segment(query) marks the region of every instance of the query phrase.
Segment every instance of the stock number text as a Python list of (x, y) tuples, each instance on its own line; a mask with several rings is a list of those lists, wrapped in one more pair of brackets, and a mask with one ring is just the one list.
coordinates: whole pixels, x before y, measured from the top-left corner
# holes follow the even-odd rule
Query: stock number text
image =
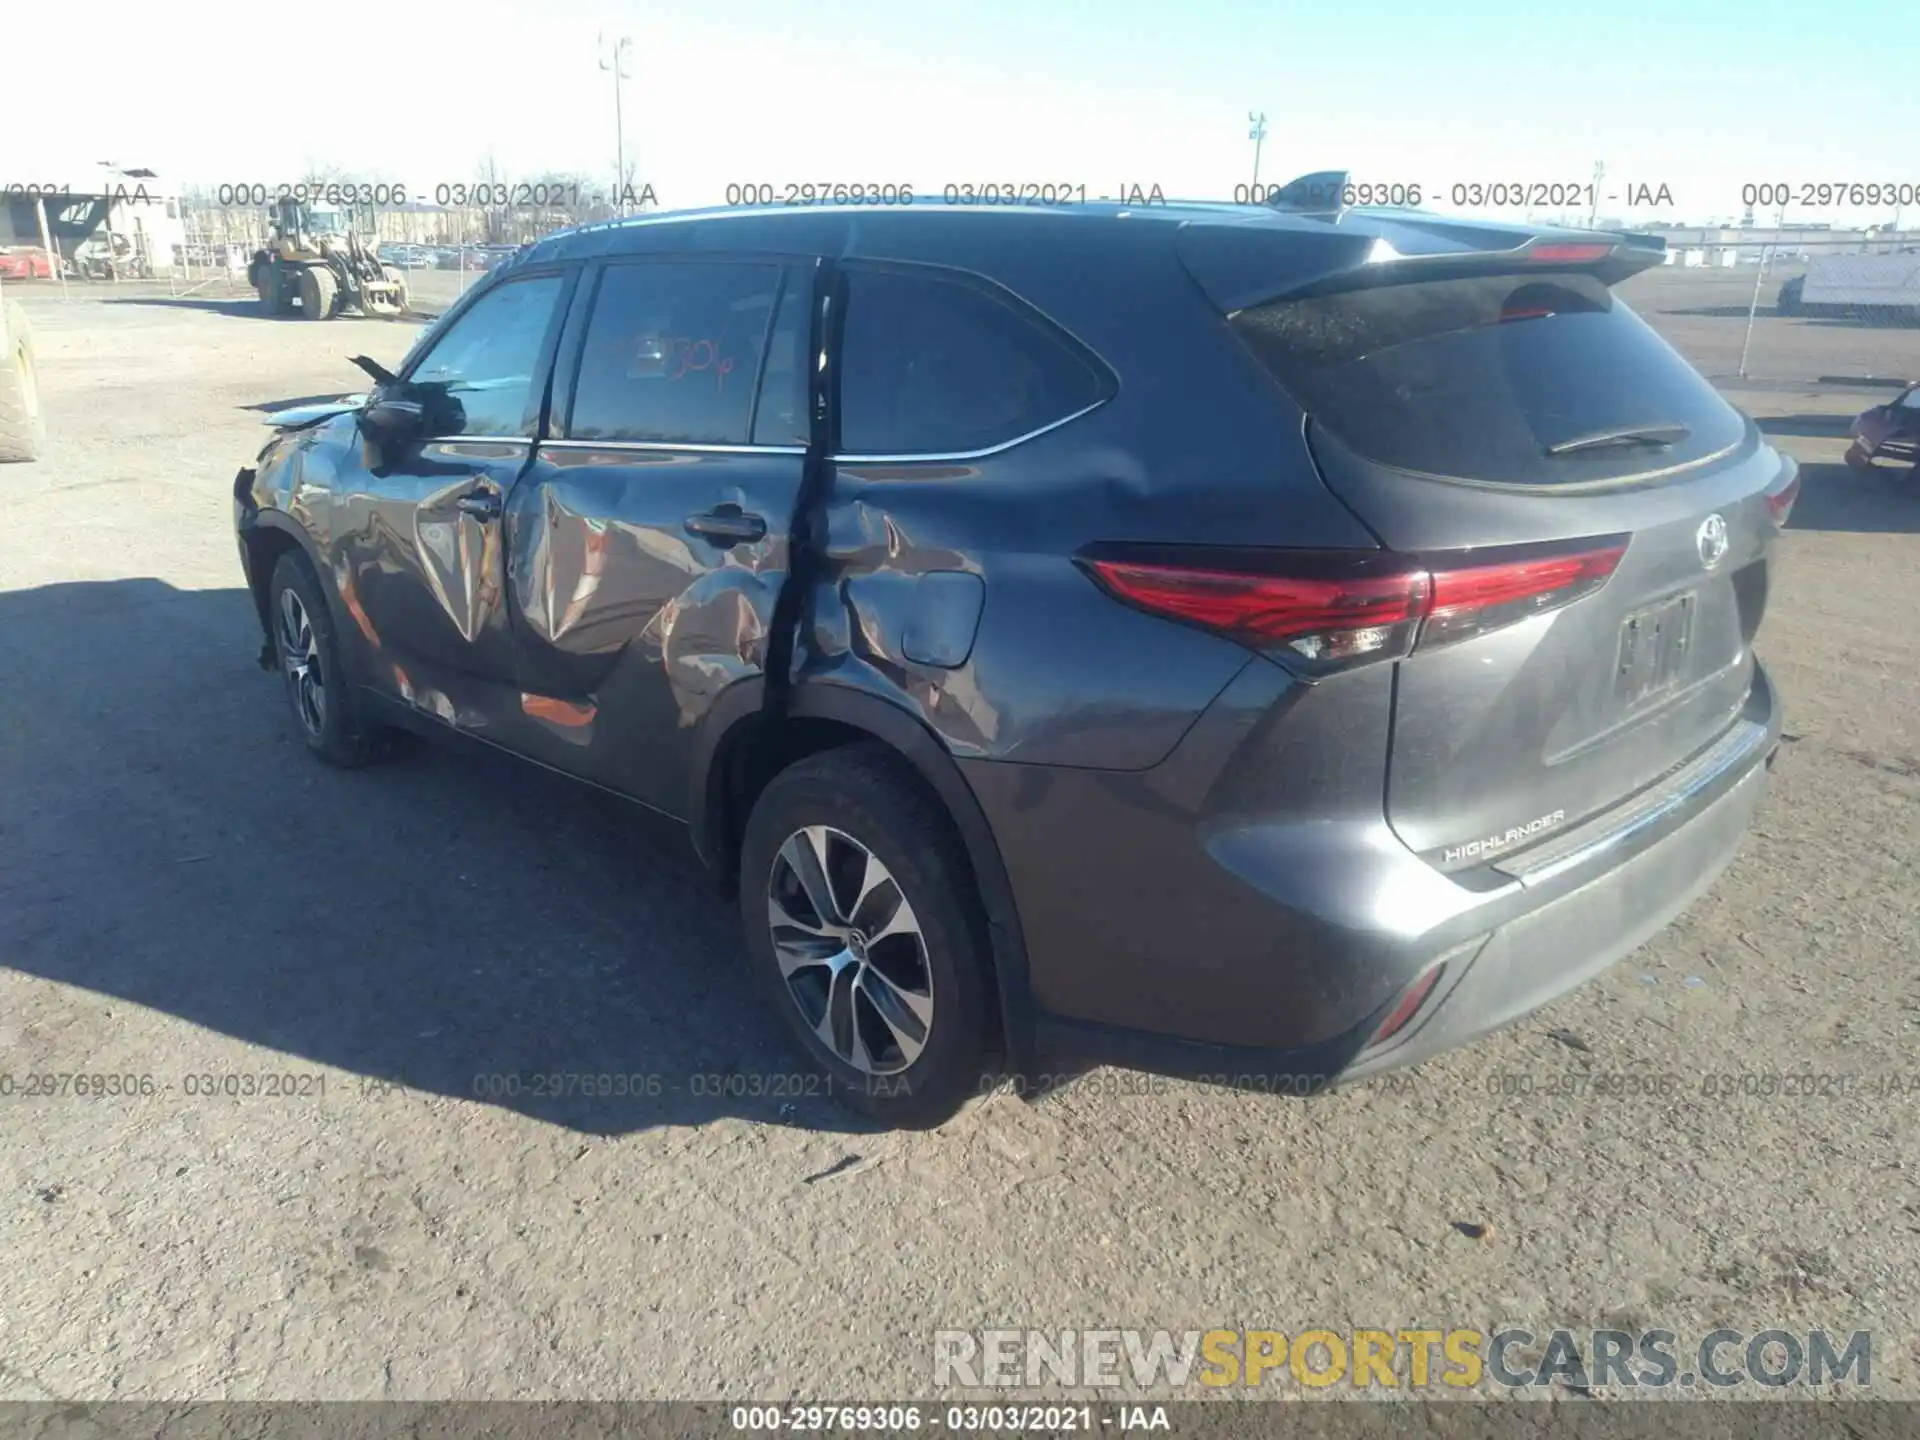
[(1776, 181), (1744, 184), (1742, 188), (1742, 204), (1766, 209), (1791, 204), (1816, 207), (1853, 206), (1912, 206), (1920, 196), (1920, 184), (1912, 182), (1873, 182), (1821, 181), (1793, 182)]
[[(1418, 183), (1388, 182), (1349, 182), (1344, 184), (1309, 184), (1292, 194), (1294, 198), (1304, 199), (1307, 205), (1346, 206), (1418, 207), (1423, 203), (1423, 187)], [(1285, 187), (1276, 184), (1256, 185), (1242, 183), (1234, 187), (1234, 202), (1242, 204), (1271, 204), (1280, 198)]]

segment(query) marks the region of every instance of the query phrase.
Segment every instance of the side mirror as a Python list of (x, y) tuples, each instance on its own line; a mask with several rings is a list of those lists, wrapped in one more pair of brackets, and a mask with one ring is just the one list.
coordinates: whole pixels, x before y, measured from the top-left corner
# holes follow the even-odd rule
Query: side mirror
[(394, 398), (380, 400), (361, 411), (360, 423), (364, 432), (384, 448), (403, 446), (423, 433), (426, 427), (423, 408), (418, 401)]

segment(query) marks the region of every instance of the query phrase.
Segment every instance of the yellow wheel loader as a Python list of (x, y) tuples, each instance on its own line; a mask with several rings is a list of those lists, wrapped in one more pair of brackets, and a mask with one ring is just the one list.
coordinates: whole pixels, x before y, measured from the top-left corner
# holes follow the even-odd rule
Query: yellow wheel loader
[(407, 288), (401, 271), (380, 261), (373, 247), (359, 238), (346, 211), (312, 206), (305, 201), (283, 196), (270, 210), (270, 243), (254, 254), (247, 273), (265, 315), (280, 316), (296, 308), (304, 319), (324, 320), (348, 308), (369, 315), (401, 315), (408, 310)]

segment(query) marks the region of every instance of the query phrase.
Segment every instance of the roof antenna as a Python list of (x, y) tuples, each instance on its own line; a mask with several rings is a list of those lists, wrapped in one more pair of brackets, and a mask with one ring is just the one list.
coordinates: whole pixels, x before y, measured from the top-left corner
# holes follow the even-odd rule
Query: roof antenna
[(1303, 175), (1281, 186), (1266, 203), (1272, 208), (1300, 214), (1337, 217), (1349, 208), (1345, 201), (1351, 174), (1345, 170), (1328, 170)]

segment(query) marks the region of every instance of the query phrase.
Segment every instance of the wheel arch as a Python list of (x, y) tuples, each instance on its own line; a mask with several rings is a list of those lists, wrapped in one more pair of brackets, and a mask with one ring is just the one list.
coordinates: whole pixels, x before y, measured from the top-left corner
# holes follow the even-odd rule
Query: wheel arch
[(282, 555), (291, 549), (303, 552), (321, 579), (323, 591), (330, 591), (324, 569), (319, 563), (311, 538), (295, 521), (277, 511), (261, 510), (239, 529), (245, 562), (245, 574), (263, 632), (270, 642), (269, 591), (274, 569)]
[(249, 514), (237, 528), (242, 549), (243, 569), (263, 636), (262, 665), (272, 668), (272, 622), (269, 610), (269, 593), (275, 567), (284, 553), (302, 553), (316, 578), (336, 633), (341, 639), (341, 660), (348, 679), (362, 685), (367, 683), (364, 658), (347, 607), (339, 593), (332, 569), (324, 560), (316, 538), (293, 517), (278, 509), (260, 508)]
[(728, 688), (709, 711), (695, 751), (687, 810), (689, 831), (695, 848), (725, 892), (737, 885), (740, 843), (753, 800), (778, 771), (806, 755), (850, 743), (881, 742), (907, 763), (943, 807), (959, 838), (974, 881), (989, 951), (1007, 1060), (1017, 1068), (1032, 1054), (1031, 990), (1024, 941), (1010, 880), (987, 818), (950, 752), (922, 720), (894, 702), (849, 687), (816, 681), (797, 685), (790, 694), (782, 718), (769, 719), (763, 709), (765, 682), (757, 676)]

